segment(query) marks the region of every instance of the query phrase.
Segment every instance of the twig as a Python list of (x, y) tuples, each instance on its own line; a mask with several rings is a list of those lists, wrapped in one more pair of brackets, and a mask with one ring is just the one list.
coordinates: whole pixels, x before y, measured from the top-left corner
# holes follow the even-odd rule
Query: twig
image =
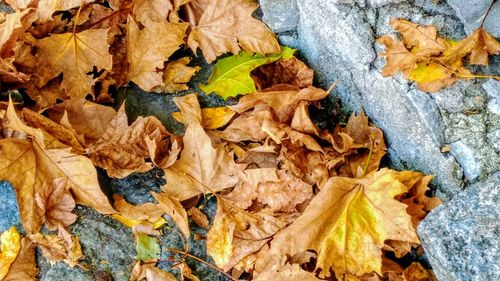
[(483, 25), (485, 21), (485, 20), (488, 16), (490, 13), (493, 6), (497, 1), (498, 0), (493, 0), (485, 14), (481, 22), (480, 27), (483, 27)]

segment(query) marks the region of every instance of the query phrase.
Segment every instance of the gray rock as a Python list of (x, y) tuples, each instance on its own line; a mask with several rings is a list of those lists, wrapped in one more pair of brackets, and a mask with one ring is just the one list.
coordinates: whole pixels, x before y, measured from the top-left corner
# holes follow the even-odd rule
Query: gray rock
[(276, 32), (281, 32), (295, 30), (299, 22), (299, 15), (296, 0), (283, 1), (279, 0), (261, 0), (260, 4), (263, 14), (263, 20), (267, 23), (270, 28)]
[(423, 246), (439, 280), (444, 281), (471, 281), (500, 280), (500, 234), (500, 173), (496, 173), (484, 182), (477, 183), (471, 186), (464, 192), (456, 196), (450, 201), (432, 211), (418, 227), (418, 232)]
[[(492, 2), (492, 0), (470, 0), (466, 1), (460, 0), (448, 0), (449, 5), (455, 9), (457, 15), (464, 23), (465, 28), (468, 34), (472, 32), (479, 27), (486, 13)], [(498, 23), (498, 19), (500, 16), (500, 2), (496, 2), (492, 8), (490, 13), (484, 21), (484, 26), (485, 30), (489, 32), (496, 37), (500, 37), (500, 27)]]
[(79, 217), (77, 223), (70, 228), (73, 234), (79, 237), (84, 255), (84, 259), (80, 262), (87, 270), (77, 267), (72, 268), (64, 263), (60, 262), (52, 266), (40, 255), (37, 255), (38, 264), (40, 268), (40, 281), (47, 281), (74, 280), (93, 280), (93, 273), (104, 270), (110, 273), (115, 281), (128, 281), (133, 266), (135, 253), (135, 242), (131, 230), (117, 221), (107, 216), (102, 215), (87, 207), (77, 206), (76, 211)]
[[(405, 18), (421, 24), (431, 24), (437, 26), (440, 34), (453, 39), (463, 39), (465, 35), (463, 23), (457, 19), (455, 10), (442, 0), (438, 5), (431, 0), (400, 1), (320, 0), (297, 0), (299, 19), (296, 32), (290, 31), (279, 34), (281, 43), (290, 43), (299, 50), (300, 54), (315, 71), (317, 84), (328, 88), (333, 82), (339, 81), (333, 95), (341, 100), (344, 112), (364, 110), (374, 123), (384, 130), (389, 147), (390, 164), (399, 169), (414, 169), (436, 175), (434, 184), (438, 186), (438, 195), (445, 200), (459, 193), (462, 187), (471, 181), (483, 179), (500, 169), (499, 156), (495, 136), (500, 127), (497, 98), (498, 87), (489, 81), (463, 81), (432, 95), (416, 89), (415, 85), (399, 76), (393, 77), (382, 77), (381, 70), (385, 63), (384, 59), (377, 55), (383, 48), (374, 42), (377, 37), (387, 34), (396, 35), (388, 23), (393, 18)], [(286, 14), (278, 8), (266, 10), (264, 19), (286, 20)], [(452, 153), (441, 153), (440, 147), (452, 143)], [(492, 65), (486, 70), (494, 70), (499, 63), (492, 60)], [(287, 8), (286, 13), (296, 13)]]
[(0, 181), (0, 204), (1, 208), (0, 217), (0, 233), (4, 232), (12, 226), (17, 227), (18, 231), (22, 229), (17, 201), (16, 197), (16, 193), (13, 187), (6, 181)]

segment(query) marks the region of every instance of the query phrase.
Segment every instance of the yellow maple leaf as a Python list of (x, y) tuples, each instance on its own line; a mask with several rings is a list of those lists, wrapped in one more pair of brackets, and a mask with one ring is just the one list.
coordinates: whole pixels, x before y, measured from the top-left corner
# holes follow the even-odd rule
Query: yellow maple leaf
[(10, 266), (15, 260), (20, 250), (21, 246), (21, 237), (16, 228), (12, 227), (3, 232), (0, 237), (1, 248), (0, 257), (0, 281), (8, 274)]
[[(211, 108), (201, 108), (202, 122), (202, 126), (206, 129), (216, 129), (225, 126), (233, 117), (236, 113), (228, 107), (215, 107)], [(182, 123), (185, 122), (181, 112), (173, 112), (172, 117), (176, 120)]]
[[(364, 178), (358, 179), (338, 177), (330, 178), (317, 195), (313, 199), (302, 215), (288, 227), (277, 234), (271, 243), (271, 248), (267, 258), (258, 262), (256, 270), (261, 271), (272, 270), (278, 268), (283, 264), (282, 257), (286, 255), (293, 255), (310, 249), (317, 252), (317, 268), (322, 269), (320, 276), (328, 276), (330, 268), (334, 271), (337, 278), (342, 279), (344, 275), (349, 274), (360, 276), (374, 271), (381, 274), (382, 256), (382, 249), (385, 240), (389, 239), (406, 241), (418, 243), (419, 241), (411, 221), (411, 217), (406, 213), (406, 205), (395, 200), (394, 196), (408, 191), (408, 187), (398, 181), (398, 173), (388, 169), (383, 169)], [(274, 259), (276, 266), (268, 266)]]

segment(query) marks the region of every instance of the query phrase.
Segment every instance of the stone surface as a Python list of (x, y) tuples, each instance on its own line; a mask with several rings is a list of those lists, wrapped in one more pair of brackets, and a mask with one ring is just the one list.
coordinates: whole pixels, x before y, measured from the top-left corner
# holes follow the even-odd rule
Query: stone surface
[(298, 12), (296, 0), (283, 1), (279, 0), (261, 0), (260, 3), (263, 14), (263, 20), (268, 23), (270, 28), (277, 32), (283, 32), (293, 30), (295, 30), (299, 22), (299, 12)]
[(15, 190), (7, 181), (0, 181), (0, 204), (1, 208), (0, 215), (0, 233), (4, 232), (12, 226), (16, 226), (18, 230), (22, 230), (21, 224)]
[[(479, 27), (486, 13), (492, 2), (492, 0), (448, 0), (449, 5), (456, 11), (457, 15), (464, 23), (465, 30), (469, 33), (473, 32), (477, 28)], [(491, 9), (490, 13), (484, 21), (484, 28), (494, 36), (496, 37), (500, 37), (500, 27), (498, 23), (498, 18), (500, 18), (500, 2), (496, 2)]]
[(418, 231), (423, 246), (437, 276), (440, 281), (471, 281), (500, 280), (500, 221), (500, 173), (496, 173), (484, 182), (480, 182), (471, 186), (464, 192), (456, 196), (452, 200), (433, 210), (419, 226)]
[[(498, 87), (491, 85), (496, 81), (462, 81), (435, 94), (428, 94), (416, 89), (415, 85), (398, 76), (394, 77), (382, 77), (381, 72), (385, 60), (378, 55), (383, 49), (374, 39), (386, 34), (396, 35), (388, 23), (393, 17), (405, 18), (419, 23), (436, 25), (441, 35), (458, 40), (465, 37), (464, 25), (457, 17), (456, 11), (443, 0), (437, 4), (430, 0), (400, 1), (378, 1), (342, 0), (336, 1), (314, 0), (297, 0), (299, 22), (295, 31), (290, 30), (279, 35), (281, 42), (297, 48), (301, 56), (316, 72), (316, 82), (325, 88), (337, 81), (333, 96), (340, 99), (345, 112), (364, 110), (374, 123), (383, 129), (389, 146), (390, 165), (399, 169), (416, 169), (436, 176), (434, 183), (438, 188), (438, 196), (446, 200), (457, 194), (470, 182), (483, 179), (500, 169), (499, 153), (496, 142), (500, 128), (500, 116), (498, 112)], [(271, 27), (274, 21), (287, 21), (282, 11), (267, 8), (265, 0), (262, 4), (265, 19)], [(498, 68), (499, 62), (494, 59), (492, 65), (481, 70), (493, 72)], [(451, 144), (451, 153), (442, 153), (439, 148)], [(497, 17), (492, 13), (488, 18)]]

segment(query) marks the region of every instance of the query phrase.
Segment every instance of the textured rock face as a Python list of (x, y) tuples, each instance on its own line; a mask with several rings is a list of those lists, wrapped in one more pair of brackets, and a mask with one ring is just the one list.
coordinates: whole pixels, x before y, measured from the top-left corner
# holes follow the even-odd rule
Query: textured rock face
[(8, 182), (4, 181), (0, 181), (0, 204), (1, 208), (0, 215), (0, 233), (4, 232), (12, 226), (16, 226), (19, 229), (21, 229), (21, 224), (15, 190), (13, 188)]
[[(282, 23), (287, 20), (276, 1), (262, 1), (263, 18), (273, 28), (278, 21), (281, 27), (290, 27), (279, 35), (281, 42), (296, 47), (311, 67), (315, 69), (318, 82), (324, 88), (339, 81), (333, 95), (339, 97), (346, 111), (364, 109), (370, 119), (384, 130), (388, 143), (391, 164), (397, 168), (416, 169), (436, 176), (434, 183), (438, 188), (438, 195), (445, 200), (451, 198), (470, 182), (481, 180), (500, 169), (499, 152), (498, 148), (500, 123), (498, 100), (498, 87), (494, 86), (495, 81), (462, 81), (435, 94), (428, 94), (416, 89), (415, 85), (400, 77), (382, 77), (381, 70), (385, 62), (378, 54), (383, 48), (374, 41), (381, 35), (394, 33), (389, 24), (391, 18), (401, 17), (423, 24), (432, 24), (437, 26), (441, 35), (459, 40), (466, 35), (463, 24), (457, 17), (457, 6), (451, 7), (442, 0), (439, 5), (430, 0), (403, 1), (393, 0), (340, 0), (336, 1), (316, 0), (297, 0), (299, 22)], [(451, 152), (442, 153), (440, 148), (446, 145), (451, 145)], [(490, 66), (489, 70), (498, 68), (498, 61)], [(290, 14), (294, 14), (292, 5), (286, 10)], [(468, 1), (461, 1), (460, 7), (468, 5)]]
[[(470, 0), (466, 1), (460, 0), (448, 0), (449, 5), (456, 11), (457, 15), (464, 23), (465, 30), (470, 33), (474, 30), (479, 27), (484, 16), (492, 1), (478, 0)], [(484, 21), (484, 26), (492, 35), (496, 37), (500, 37), (500, 27), (498, 23), (498, 19), (500, 16), (500, 2), (496, 2), (493, 6), (489, 15)]]
[(500, 173), (496, 173), (483, 183), (474, 184), (464, 192), (456, 196), (452, 200), (437, 208), (419, 225), (418, 232), (427, 255), (439, 280), (443, 281), (468, 280), (472, 281), (495, 280), (500, 280), (500, 242), (498, 238), (500, 234)]

